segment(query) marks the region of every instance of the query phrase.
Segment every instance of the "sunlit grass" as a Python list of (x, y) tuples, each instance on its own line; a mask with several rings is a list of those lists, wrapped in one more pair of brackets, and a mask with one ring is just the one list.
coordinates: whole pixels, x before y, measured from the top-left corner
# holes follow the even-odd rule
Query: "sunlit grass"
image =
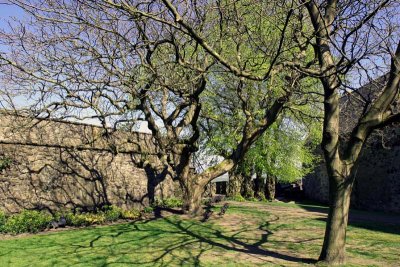
[[(309, 265), (305, 261), (311, 264), (310, 259), (317, 259), (321, 246), (325, 224), (323, 220), (309, 216), (302, 216), (289, 212), (299, 210), (291, 204), (279, 206), (288, 208), (290, 211), (278, 212), (278, 206), (274, 209), (270, 209), (271, 205), (263, 203), (248, 207), (232, 204), (223, 217), (217, 216), (218, 208), (215, 208), (214, 217), (206, 223), (177, 216), (171, 216), (159, 219), (99, 227), (63, 231), (24, 237), (15, 237), (0, 241), (0, 266), (200, 266), (298, 266)], [(349, 226), (347, 251), (349, 258), (349, 266), (397, 266), (400, 248), (400, 231), (394, 226), (373, 225), (369, 223)]]

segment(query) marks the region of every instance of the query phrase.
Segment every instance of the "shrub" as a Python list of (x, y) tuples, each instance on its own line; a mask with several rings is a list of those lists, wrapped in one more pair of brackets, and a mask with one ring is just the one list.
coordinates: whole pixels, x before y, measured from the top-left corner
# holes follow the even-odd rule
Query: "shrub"
[(75, 227), (83, 226), (87, 226), (88, 224), (86, 219), (85, 218), (84, 214), (74, 214), (71, 212), (70, 212), (65, 215), (65, 216), (67, 223), (67, 225), (72, 226), (77, 226)]
[(107, 221), (115, 221), (121, 218), (122, 216), (122, 209), (119, 208), (114, 206), (106, 206), (105, 209), (104, 214), (106, 222)]
[(257, 198), (253, 196), (254, 197), (248, 197), (247, 199), (248, 201), (257, 202), (260, 200), (258, 199)]
[(154, 212), (154, 208), (150, 206), (149, 207), (145, 207), (143, 210), (144, 213), (153, 213)]
[(245, 200), (245, 199), (242, 195), (238, 194), (234, 196), (229, 198), (231, 200), (240, 202), (244, 202)]
[(162, 200), (158, 199), (155, 200), (154, 206), (156, 206), (164, 208), (179, 208), (183, 206), (183, 202), (181, 199), (175, 198), (167, 198)]
[(167, 200), (166, 198), (164, 202), (166, 206), (166, 207), (171, 208), (176, 208), (180, 207), (179, 208), (183, 206), (183, 201), (181, 199), (175, 198), (167, 198)]
[(48, 227), (53, 218), (50, 214), (44, 212), (25, 210), (18, 214), (15, 214), (8, 217), (3, 226), (2, 231), (7, 233), (16, 234), (28, 232), (31, 233), (36, 233), (45, 229)]
[(5, 224), (7, 219), (6, 214), (2, 211), (0, 211), (0, 232), (4, 231), (2, 230), (4, 225)]
[(139, 218), (140, 216), (141, 215), (139, 210), (135, 209), (132, 209), (128, 210), (123, 210), (122, 213), (122, 218), (126, 219), (130, 219), (133, 220)]
[(211, 205), (213, 203), (211, 198), (204, 198), (206, 199), (202, 199), (201, 202), (202, 205)]
[(86, 221), (86, 225), (103, 224), (105, 221), (106, 223), (106, 217), (104, 213), (100, 212), (101, 213), (90, 213), (80, 214), (84, 219)]
[(79, 214), (67, 213), (66, 215), (67, 225), (72, 226), (78, 227), (83, 226), (87, 226), (97, 224), (101, 224), (107, 221), (105, 213), (101, 212), (99, 213), (85, 213)]
[[(50, 226), (53, 221), (58, 222), (63, 215), (66, 220), (66, 224), (69, 226), (73, 226), (77, 227), (101, 224), (108, 222), (115, 221), (121, 218), (128, 219), (135, 219), (139, 218), (141, 214), (139, 210), (136, 209), (124, 210), (114, 206), (106, 206), (103, 211), (96, 213), (82, 213), (78, 212), (74, 214), (73, 212), (62, 213), (60, 212), (55, 213), (54, 216), (44, 212), (25, 210), (18, 214), (7, 216), (4, 212), (0, 211), (0, 232), (15, 234), (23, 233), (27, 232), (32, 233), (36, 233), (45, 229)], [(145, 212), (149, 212), (154, 211), (152, 207), (145, 208)]]

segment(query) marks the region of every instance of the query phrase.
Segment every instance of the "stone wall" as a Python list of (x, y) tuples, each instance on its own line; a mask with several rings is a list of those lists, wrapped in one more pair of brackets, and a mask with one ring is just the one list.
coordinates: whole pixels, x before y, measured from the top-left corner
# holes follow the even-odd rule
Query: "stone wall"
[(0, 208), (12, 212), (25, 208), (54, 209), (73, 208), (94, 209), (106, 204), (112, 204), (127, 208), (147, 205), (149, 201), (149, 192), (153, 192), (159, 197), (168, 197), (173, 195), (175, 186), (170, 177), (156, 183), (150, 182), (145, 170), (136, 167), (132, 158), (138, 155), (152, 157), (157, 149), (151, 144), (151, 135), (145, 134), (106, 130), (96, 126), (52, 120), (33, 120), (23, 116), (8, 115), (1, 112), (0, 117), (0, 157), (11, 159), (10, 165), (0, 173)]
[[(371, 135), (360, 156), (351, 202), (352, 208), (400, 213), (400, 124), (397, 123), (375, 131)], [(388, 75), (384, 75), (352, 92), (344, 94), (340, 101), (341, 110), (340, 115), (340, 130), (341, 138), (346, 139), (357, 124), (362, 112), (369, 108), (373, 102), (381, 92), (382, 87), (385, 85)], [(304, 181), (304, 188), (306, 196), (311, 199), (328, 204), (328, 189), (329, 191), (327, 172), (323, 161), (313, 172), (305, 177)], [(400, 103), (391, 106), (391, 110), (395, 113), (400, 112)], [(318, 152), (323, 159), (322, 151)]]
[[(396, 130), (390, 138), (391, 142), (386, 143), (391, 146), (386, 147), (370, 142), (367, 147), (363, 150), (357, 171), (355, 184), (353, 190), (351, 204), (353, 208), (368, 210), (372, 210), (388, 212), (400, 213), (400, 146), (397, 141), (400, 141), (400, 133), (399, 129), (392, 129)], [(305, 195), (310, 199), (324, 203), (328, 203), (328, 179), (325, 165), (322, 163), (310, 174), (303, 180)]]

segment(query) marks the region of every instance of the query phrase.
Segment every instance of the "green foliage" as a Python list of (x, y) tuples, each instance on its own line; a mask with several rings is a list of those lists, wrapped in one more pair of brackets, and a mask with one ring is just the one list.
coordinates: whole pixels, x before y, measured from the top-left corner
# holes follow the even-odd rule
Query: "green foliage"
[(177, 208), (182, 207), (183, 203), (181, 199), (175, 198), (168, 198), (164, 200), (164, 205), (169, 208)]
[(49, 214), (44, 212), (25, 210), (20, 213), (12, 215), (8, 217), (3, 226), (2, 229), (3, 232), (14, 234), (18, 234), (27, 232), (32, 233), (36, 233), (43, 230), (47, 228), (50, 223), (54, 218)]
[(127, 219), (134, 220), (140, 218), (141, 214), (139, 210), (132, 208), (134, 209), (127, 210), (123, 210), (122, 213), (122, 217), (123, 219)]
[[(0, 266), (91, 266), (118, 265), (121, 261), (130, 266), (246, 266), (314, 266), (301, 263), (293, 263), (292, 259), (265, 264), (265, 261), (249, 262), (248, 251), (243, 249), (239, 252), (236, 248), (244, 244), (250, 248), (257, 242), (264, 242), (262, 246), (264, 250), (287, 255), (290, 247), (297, 251), (296, 257), (317, 259), (320, 251), (321, 236), (326, 226), (319, 217), (291, 204), (283, 203), (249, 203), (242, 205), (231, 204), (225, 216), (218, 221), (201, 222), (178, 216), (171, 216), (149, 221), (142, 221), (92, 228), (80, 229), (20, 238), (0, 239)], [(373, 226), (364, 222), (360, 222), (349, 227), (347, 234), (349, 244), (347, 248), (350, 252), (354, 266), (398, 266), (398, 259), (400, 244), (399, 226), (375, 222)], [(273, 207), (279, 205), (290, 209), (294, 212), (284, 212)], [(368, 212), (371, 218), (379, 216), (376, 212)], [(260, 235), (260, 230), (267, 234), (268, 242), (265, 242), (265, 235)], [(374, 258), (377, 251), (381, 254), (378, 261)], [(221, 206), (217, 206), (213, 213), (218, 213)], [(95, 240), (92, 247), (89, 246), (91, 240)], [(229, 219), (231, 223), (223, 223)]]
[(154, 208), (150, 206), (149, 207), (145, 207), (143, 210), (144, 213), (153, 213), (154, 212)]
[(1, 157), (0, 160), (0, 172), (5, 169), (9, 167), (11, 165), (12, 161), (10, 158), (6, 157)]
[(106, 214), (107, 213), (101, 212), (97, 213), (77, 213), (79, 214), (67, 213), (66, 215), (67, 225), (77, 227), (86, 226), (98, 224), (102, 224), (108, 221), (115, 221), (114, 217), (112, 217), (112, 220), (108, 220)]
[(75, 214), (71, 212), (70, 212), (65, 215), (65, 216), (67, 223), (67, 225), (72, 226), (78, 227), (82, 226), (86, 226), (90, 224), (88, 224), (84, 214)]
[(254, 197), (250, 197), (246, 199), (246, 200), (254, 202), (258, 202), (260, 200), (258, 198)]
[(318, 158), (313, 153), (313, 146), (309, 144), (301, 131), (299, 131), (293, 127), (287, 126), (283, 127), (274, 123), (251, 148), (240, 165), (239, 167), (241, 174), (250, 175), (254, 172), (273, 176), (284, 182), (292, 182), (302, 177), (311, 171)]
[(79, 227), (82, 226), (86, 226), (99, 224), (103, 224), (107, 222), (111, 222), (116, 221), (119, 219), (136, 219), (140, 217), (140, 212), (136, 209), (124, 210), (120, 208), (113, 206), (106, 206), (103, 211), (95, 213), (75, 213), (70, 212), (66, 214), (67, 225)]
[(101, 213), (87, 213), (82, 215), (85, 215), (85, 219), (89, 225), (98, 224), (102, 224), (106, 222), (106, 217), (104, 213), (100, 212)]
[(6, 212), (4, 212), (0, 210), (0, 232), (4, 231), (2, 230), (5, 223), (6, 223), (7, 217), (5, 213)]
[(105, 209), (104, 212), (105, 220), (108, 221), (116, 221), (122, 217), (122, 214), (123, 210), (117, 207), (113, 206), (107, 206), (103, 208)]
[(69, 226), (79, 227), (92, 225), (103, 224), (107, 222), (113, 222), (119, 219), (136, 219), (140, 217), (140, 211), (136, 209), (124, 210), (114, 206), (106, 206), (103, 211), (95, 213), (82, 213), (78, 210), (76, 213), (70, 212), (62, 213), (64, 212), (58, 212), (53, 216), (44, 212), (24, 210), (20, 213), (9, 216), (7, 216), (4, 212), (0, 211), (0, 232), (15, 234), (26, 233), (26, 232), (33, 233), (45, 230), (54, 221), (58, 222), (63, 215), (66, 220), (66, 224)]
[(82, 217), (83, 221), (84, 221), (84, 225), (88, 225), (101, 224), (105, 222), (106, 220), (104, 213), (100, 212), (101, 213), (89, 213), (79, 214), (78, 216)]
[(236, 195), (232, 197), (230, 197), (227, 199), (234, 201), (243, 202), (247, 200), (241, 195), (239, 194)]
[[(318, 115), (322, 112), (321, 97), (315, 94), (321, 87), (314, 79), (306, 78), (297, 79), (292, 69), (283, 68), (276, 72), (270, 72), (271, 76), (261, 82), (240, 79), (223, 71), (210, 73), (208, 87), (202, 98), (202, 114), (204, 118), (202, 124), (206, 130), (204, 134), (205, 146), (211, 154), (216, 154), (227, 158), (242, 140), (244, 127), (255, 128), (265, 117), (266, 112), (278, 97), (285, 95), (287, 91), (294, 91), (289, 101), (285, 107), (285, 118), (289, 118), (296, 124), (309, 125), (310, 118)], [(215, 31), (213, 39), (220, 40), (213, 45), (219, 48), (221, 55), (231, 63), (237, 62), (237, 67), (257, 76), (264, 75), (275, 59), (272, 55), (276, 53), (282, 34), (281, 30), (289, 7), (286, 2), (278, 5), (273, 1), (240, 1), (233, 4), (225, 0), (220, 5), (224, 7), (221, 13), (208, 13), (209, 23), (216, 27), (211, 29)], [(300, 48), (292, 43), (294, 34), (301, 39), (298, 35), (299, 30), (307, 32), (308, 26), (298, 22), (295, 16), (291, 18), (286, 31), (287, 36), (282, 44), (283, 48), (278, 60), (292, 62), (313, 59), (314, 55), (312, 48), (302, 48), (306, 50), (300, 52)], [(265, 10), (275, 10), (271, 13), (265, 16)], [(211, 22), (218, 20), (218, 24)], [(309, 129), (304, 129), (309, 134)]]
[(167, 198), (163, 199), (156, 199), (154, 205), (155, 206), (165, 208), (179, 208), (183, 206), (183, 202), (181, 199), (177, 198)]
[[(253, 144), (239, 167), (239, 171), (250, 175), (256, 171), (263, 174), (272, 175), (283, 181), (292, 181), (300, 178), (309, 172), (316, 159), (311, 152), (314, 146), (321, 138), (321, 123), (317, 118), (321, 117), (323, 108), (321, 96), (317, 93), (323, 89), (314, 79), (306, 78), (299, 79), (292, 70), (283, 68), (276, 72), (272, 72), (270, 77), (264, 81), (259, 82), (240, 79), (223, 71), (210, 74), (208, 87), (202, 99), (202, 125), (205, 130), (202, 137), (204, 141), (203, 146), (208, 154), (217, 155), (227, 158), (242, 140), (244, 127), (248, 127), (248, 132), (254, 130), (265, 118), (266, 112), (280, 96), (284, 95), (288, 91), (294, 92), (277, 122), (261, 136), (257, 142)], [(220, 41), (221, 53), (229, 62), (247, 62), (242, 67), (252, 74), (260, 75), (270, 68), (273, 58), (266, 55), (274, 54), (282, 32), (276, 29), (280, 29), (287, 13), (287, 7), (284, 3), (278, 7), (271, 2), (265, 1), (254, 2), (245, 0), (226, 6), (222, 12), (224, 16), (235, 18), (240, 17), (240, 20), (222, 20), (216, 31), (225, 37)], [(314, 52), (308, 48), (304, 51), (300, 51), (298, 47), (290, 44), (292, 34), (296, 34), (298, 30), (307, 31), (308, 26), (299, 24), (294, 17), (289, 23), (287, 30), (288, 38), (282, 44), (284, 48), (279, 60), (289, 61), (308, 60), (313, 58)], [(273, 6), (274, 13), (267, 16), (260, 14), (265, 14), (265, 10), (269, 10)], [(214, 18), (219, 21), (217, 13)]]

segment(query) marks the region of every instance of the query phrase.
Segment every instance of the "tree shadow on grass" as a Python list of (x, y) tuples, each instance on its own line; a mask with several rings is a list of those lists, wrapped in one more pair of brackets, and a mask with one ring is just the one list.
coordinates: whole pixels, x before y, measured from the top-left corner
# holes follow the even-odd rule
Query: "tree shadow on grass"
[[(275, 259), (269, 259), (268, 257), (294, 263), (316, 263), (315, 259), (303, 258), (261, 248), (262, 245), (268, 242), (268, 237), (273, 233), (267, 229), (268, 221), (258, 228), (266, 233), (261, 235), (261, 239), (254, 242), (245, 241), (237, 236), (249, 230), (244, 228), (228, 233), (212, 223), (203, 223), (193, 220), (183, 220), (176, 216), (163, 217), (165, 218), (152, 219), (119, 226), (114, 232), (99, 233), (88, 242), (87, 240), (82, 244), (70, 244), (75, 247), (73, 254), (79, 257), (83, 252), (96, 253), (95, 250), (108, 251), (108, 255), (98, 256), (105, 262), (104, 266), (132, 265), (147, 266), (197, 266), (205, 264), (222, 264), (237, 260), (242, 256), (242, 262), (252, 258), (256, 263), (273, 263)], [(81, 257), (78, 264), (90, 263)]]
[[(379, 212), (367, 211), (352, 209), (350, 209), (349, 216), (349, 221), (348, 225), (353, 227), (367, 229), (367, 230), (376, 231), (392, 234), (400, 234), (400, 214), (395, 214)], [(327, 215), (330, 208), (324, 206), (319, 207), (308, 205), (300, 204), (296, 204), (306, 210), (312, 212), (316, 212), (321, 213)], [(326, 223), (327, 220), (325, 216), (324, 218), (316, 218), (316, 220), (321, 221)]]

